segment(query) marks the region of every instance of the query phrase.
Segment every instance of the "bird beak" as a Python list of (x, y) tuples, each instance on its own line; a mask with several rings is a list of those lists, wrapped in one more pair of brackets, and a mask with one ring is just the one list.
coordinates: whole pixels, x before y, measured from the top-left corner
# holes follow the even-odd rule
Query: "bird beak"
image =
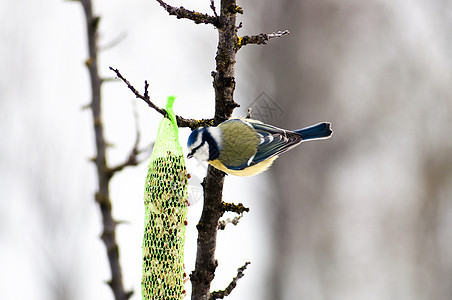
[(189, 159), (193, 157), (192, 153), (189, 153), (187, 156), (188, 160)]

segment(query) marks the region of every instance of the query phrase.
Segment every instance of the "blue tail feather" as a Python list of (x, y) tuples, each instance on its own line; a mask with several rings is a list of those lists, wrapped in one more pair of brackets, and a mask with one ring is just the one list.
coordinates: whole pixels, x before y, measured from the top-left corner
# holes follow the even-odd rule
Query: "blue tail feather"
[(309, 140), (319, 139), (323, 139), (327, 138), (331, 136), (333, 132), (331, 129), (331, 123), (326, 122), (322, 122), (324, 123), (321, 123), (304, 128), (303, 129), (295, 130), (295, 132), (301, 135), (304, 141)]

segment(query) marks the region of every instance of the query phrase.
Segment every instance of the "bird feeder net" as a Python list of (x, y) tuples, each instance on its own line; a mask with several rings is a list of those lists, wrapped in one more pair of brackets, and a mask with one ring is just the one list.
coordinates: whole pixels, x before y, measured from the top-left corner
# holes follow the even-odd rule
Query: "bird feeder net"
[(188, 176), (182, 149), (179, 143), (177, 122), (172, 106), (176, 97), (168, 97), (166, 109), (167, 115), (160, 123), (157, 137), (151, 157), (145, 185), (144, 203), (145, 207), (145, 223), (143, 245), (142, 299), (156, 300), (161, 299), (169, 300), (182, 299), (185, 293), (184, 284), (184, 253), (185, 231), (188, 201), (187, 190)]

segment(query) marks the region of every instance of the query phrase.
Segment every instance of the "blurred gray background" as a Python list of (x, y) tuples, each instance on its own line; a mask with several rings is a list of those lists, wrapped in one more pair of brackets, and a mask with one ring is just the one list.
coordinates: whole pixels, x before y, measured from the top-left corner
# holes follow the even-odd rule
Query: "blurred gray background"
[[(279, 158), (268, 173), (250, 178), (227, 177), (224, 195), (226, 201), (243, 202), (251, 209), (238, 225), (219, 233), (217, 256), (220, 264), (213, 285), (214, 289), (224, 289), (244, 261), (253, 261), (229, 299), (452, 299), (452, 257), (452, 142), (449, 137), (448, 124), (452, 116), (452, 3), (440, 0), (356, 1), (239, 1), (246, 14), (238, 17), (243, 23), (239, 36), (289, 29), (291, 35), (270, 42), (265, 46), (247, 46), (238, 52), (235, 100), (242, 105), (235, 114), (245, 116), (247, 107), (254, 107), (255, 117), (282, 128), (296, 129), (322, 121), (332, 121), (335, 133), (330, 140), (304, 144)], [(81, 108), (89, 102), (89, 78), (83, 63), (87, 57), (84, 18), (80, 3), (48, 0), (36, 2), (20, 0), (0, 4), (0, 220), (0, 299), (113, 299), (104, 281), (110, 279), (104, 249), (99, 239), (100, 227), (99, 213), (93, 199), (97, 184), (89, 158), (94, 155), (91, 115)], [(210, 73), (214, 69), (217, 34), (213, 28), (168, 16), (156, 2), (149, 0), (127, 2), (98, 0), (94, 5), (96, 13), (100, 15), (101, 75), (112, 78), (109, 66), (117, 67), (139, 89), (146, 78), (150, 83), (150, 95), (161, 107), (167, 95), (177, 94), (176, 113), (193, 118), (211, 117), (213, 113), (213, 92)], [(141, 246), (143, 219), (142, 197), (147, 162), (138, 167), (126, 169), (112, 181), (112, 192), (115, 218), (129, 222), (118, 231), (126, 288), (136, 290), (133, 299), (140, 299)], [(113, 164), (124, 160), (135, 141), (133, 110), (137, 111), (144, 145), (154, 140), (160, 116), (135, 99), (122, 83), (108, 83), (103, 87), (106, 136), (113, 145), (109, 150), (109, 160)], [(196, 246), (196, 225), (202, 204), (190, 206), (186, 245), (186, 266), (188, 273), (193, 269)], [(210, 13), (209, 1), (172, 1), (171, 4)], [(202, 164), (188, 161), (189, 172), (201, 179), (205, 170)], [(181, 129), (182, 145), (190, 131)]]

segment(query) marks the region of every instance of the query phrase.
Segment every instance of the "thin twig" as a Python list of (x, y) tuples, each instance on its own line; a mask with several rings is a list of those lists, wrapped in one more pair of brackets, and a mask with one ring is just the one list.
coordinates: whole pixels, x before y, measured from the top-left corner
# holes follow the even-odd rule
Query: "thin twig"
[[(168, 115), (167, 114), (165, 109), (159, 107), (153, 103), (150, 99), (148, 90), (149, 86), (148, 82), (145, 80), (144, 94), (142, 94), (122, 75), (119, 70), (111, 67), (109, 67), (112, 71), (116, 73), (117, 77), (123, 81), (127, 86), (134, 94), (138, 98), (144, 101), (147, 105), (155, 110), (164, 116)], [(176, 115), (176, 119), (177, 121), (178, 127), (188, 127), (194, 129), (200, 127), (204, 127), (211, 126), (215, 123), (213, 119), (203, 119), (199, 120), (193, 119), (186, 119), (180, 116)]]
[(121, 74), (119, 70), (111, 67), (109, 67), (109, 69), (115, 72), (118, 78), (122, 80), (135, 95), (138, 98), (143, 100), (149, 106), (154, 109), (161, 114), (165, 116), (166, 116), (166, 110), (159, 107), (154, 104), (150, 99), (148, 95), (148, 88), (149, 86), (146, 80), (145, 83), (145, 90), (144, 95), (141, 95), (131, 83)]
[(279, 31), (276, 33), (274, 32), (270, 34), (268, 34), (268, 39), (276, 38), (280, 38), (286, 35), (290, 34), (291, 33), (287, 30), (283, 30), (285, 31)]
[(210, 0), (210, 7), (212, 10), (214, 14), (214, 16), (218, 18), (218, 14), (217, 14), (215, 5), (214, 0)]
[(178, 8), (170, 5), (161, 0), (155, 0), (171, 15), (175, 15), (178, 19), (183, 18), (188, 19), (193, 21), (197, 24), (203, 23), (204, 24), (211, 24), (218, 28), (221, 25), (219, 16), (210, 16), (210, 15), (188, 10), (183, 7), (182, 6)]
[(133, 105), (134, 109), (135, 130), (136, 134), (135, 141), (131, 151), (127, 159), (123, 162), (114, 167), (109, 168), (109, 173), (112, 177), (115, 173), (120, 171), (129, 166), (135, 166), (143, 162), (147, 157), (146, 158), (138, 159), (138, 155), (145, 151), (146, 150), (140, 149), (139, 150), (139, 146), (141, 139), (141, 133), (139, 129), (138, 120), (138, 114), (135, 105)]
[(232, 224), (236, 226), (239, 222), (242, 217), (243, 217), (243, 213), (240, 214), (232, 219), (228, 218), (225, 220), (220, 220), (218, 225), (218, 229), (220, 230), (224, 230), (225, 229), (227, 224)]
[(246, 262), (242, 267), (238, 268), (237, 272), (237, 276), (233, 278), (233, 279), (226, 289), (224, 290), (212, 292), (209, 300), (222, 299), (230, 294), (236, 286), (239, 279), (243, 277), (244, 276), (244, 272), (249, 264), (250, 264), (250, 262)]
[(237, 44), (237, 50), (246, 45), (251, 44), (255, 44), (259, 45), (266, 44), (270, 39), (277, 38), (281, 38), (291, 33), (287, 30), (283, 30), (285, 31), (279, 31), (275, 33), (275, 32), (268, 34), (262, 33), (258, 35), (248, 36), (244, 36), (240, 38)]
[(247, 119), (251, 119), (252, 117), (252, 112), (253, 114), (252, 107), (249, 107), (247, 111), (247, 116), (246, 117)]

